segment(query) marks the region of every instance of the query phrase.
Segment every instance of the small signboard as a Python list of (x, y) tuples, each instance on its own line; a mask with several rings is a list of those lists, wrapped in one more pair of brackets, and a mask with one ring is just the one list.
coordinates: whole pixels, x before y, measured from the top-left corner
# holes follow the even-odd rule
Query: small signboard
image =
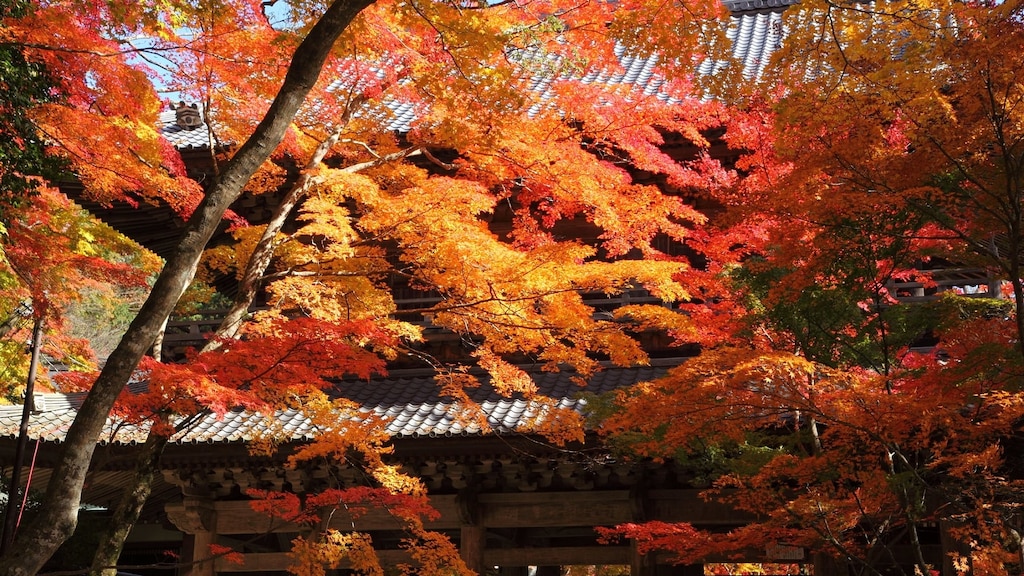
[(805, 550), (801, 547), (785, 545), (780, 543), (776, 543), (766, 547), (766, 558), (773, 561), (799, 561), (805, 559)]

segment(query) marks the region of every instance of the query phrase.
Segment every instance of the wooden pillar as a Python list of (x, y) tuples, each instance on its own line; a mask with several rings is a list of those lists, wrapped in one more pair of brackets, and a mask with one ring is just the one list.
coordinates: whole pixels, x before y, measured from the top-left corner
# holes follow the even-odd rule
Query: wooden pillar
[(473, 525), (463, 525), (460, 530), (460, 543), (459, 547), (460, 555), (468, 568), (479, 574), (483, 574), (485, 570), (484, 559), (484, 552), (486, 545), (486, 527)]
[(641, 554), (638, 550), (635, 540), (630, 540), (630, 576), (656, 576), (654, 557), (652, 554)]
[(211, 500), (203, 498), (186, 497), (181, 504), (169, 504), (165, 506), (166, 515), (178, 529), (188, 535), (186, 548), (183, 552), (182, 561), (192, 563), (186, 574), (190, 576), (215, 576), (215, 561), (211, 558), (210, 545), (216, 543), (216, 513)]
[(193, 554), (191, 560), (196, 563), (191, 566), (188, 576), (215, 576), (215, 563), (211, 556), (210, 549), (210, 545), (215, 543), (216, 535), (212, 532), (206, 531), (202, 531), (192, 535), (193, 544), (192, 549)]

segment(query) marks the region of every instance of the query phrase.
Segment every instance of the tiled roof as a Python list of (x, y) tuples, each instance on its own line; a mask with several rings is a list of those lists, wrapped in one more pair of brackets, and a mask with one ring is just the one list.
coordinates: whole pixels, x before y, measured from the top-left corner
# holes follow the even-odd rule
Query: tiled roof
[[(389, 419), (388, 432), (394, 436), (447, 436), (461, 434), (477, 434), (482, 431), (474, 425), (467, 426), (460, 422), (459, 407), (452, 399), (440, 396), (438, 387), (432, 378), (388, 379), (386, 386), (371, 382), (347, 384), (342, 391), (342, 395), (356, 402), (366, 411)], [(584, 412), (586, 404), (580, 397), (581, 392), (602, 393), (657, 377), (664, 373), (664, 367), (638, 367), (634, 368), (609, 368), (596, 374), (582, 388), (572, 381), (573, 374), (564, 372), (531, 374), (541, 396), (553, 400), (561, 408)], [(468, 390), (469, 396), (487, 416), (488, 423), (496, 432), (510, 432), (515, 430), (528, 418), (532, 417), (538, 405), (520, 396), (504, 397), (486, 383), (477, 388)]]
[[(464, 407), (451, 398), (442, 396), (434, 379), (426, 376), (341, 383), (337, 390), (338, 396), (355, 402), (363, 413), (385, 418), (387, 432), (394, 437), (431, 437), (482, 434), (483, 430), (464, 415)], [(207, 415), (176, 438), (177, 443), (218, 443), (247, 441), (271, 429), (284, 431), (290, 439), (299, 441), (312, 438), (316, 432), (306, 417), (294, 410), (278, 412), (270, 422), (258, 414), (236, 411), (221, 415)], [(601, 393), (658, 377), (679, 360), (663, 360), (649, 367), (609, 368), (597, 373), (582, 387), (575, 383), (570, 372), (538, 372), (532, 374), (541, 400), (582, 413), (587, 404), (580, 396), (581, 392)], [(479, 407), (494, 433), (509, 433), (521, 430), (527, 421), (543, 422), (543, 415), (538, 416), (539, 403), (519, 396), (503, 397), (485, 381), (480, 387), (467, 390), (469, 396)], [(32, 415), (29, 428), (30, 437), (48, 441), (62, 441), (84, 399), (84, 394), (37, 394), (37, 412)], [(144, 441), (146, 430), (109, 419), (100, 442), (133, 443)], [(22, 406), (0, 406), (0, 437), (17, 437)]]
[[(759, 75), (781, 42), (783, 31), (781, 16), (786, 7), (794, 4), (799, 0), (722, 0), (732, 13), (727, 31), (728, 38), (733, 42), (732, 59), (743, 63), (743, 75), (750, 78)], [(634, 92), (646, 95), (659, 95), (671, 102), (674, 98), (662, 92), (663, 79), (654, 72), (659, 57), (630, 55), (619, 49), (618, 54), (622, 70), (591, 70), (580, 78), (581, 83), (603, 85), (612, 90), (625, 87)], [(205, 123), (190, 131), (176, 125), (174, 110), (161, 113), (160, 120), (165, 137), (180, 149), (206, 148), (212, 143)], [(381, 131), (408, 132), (418, 116), (416, 106), (410, 102), (392, 99), (381, 102), (381, 109), (368, 112), (381, 118)], [(530, 79), (530, 89), (540, 94), (540, 100), (547, 100), (553, 76), (539, 74)], [(701, 74), (711, 74), (721, 67), (722, 62), (705, 61), (696, 70)]]
[[(733, 25), (728, 29), (727, 36), (732, 43), (732, 55), (734, 60), (742, 63), (744, 77), (751, 78), (760, 76), (774, 52), (780, 47), (783, 35), (782, 13), (784, 2), (771, 2), (756, 0), (745, 0), (734, 4), (766, 5), (771, 4), (779, 5), (768, 9), (746, 12), (733, 16)], [(705, 62), (697, 69), (700, 74), (712, 74), (717, 64)]]
[(182, 150), (191, 149), (205, 149), (210, 147), (211, 136), (205, 123), (193, 129), (186, 129), (179, 126), (175, 123), (176, 116), (174, 110), (167, 110), (160, 114), (158, 121), (164, 136), (169, 141), (177, 148)]

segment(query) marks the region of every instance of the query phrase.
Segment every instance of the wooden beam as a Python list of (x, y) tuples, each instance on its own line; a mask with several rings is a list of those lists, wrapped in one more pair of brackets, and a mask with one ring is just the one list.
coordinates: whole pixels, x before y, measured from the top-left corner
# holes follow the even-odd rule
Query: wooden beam
[[(285, 572), (295, 561), (285, 552), (275, 552), (273, 553), (250, 553), (244, 554), (244, 562), (240, 564), (230, 562), (222, 558), (217, 560), (216, 569), (217, 573), (258, 572)], [(384, 550), (377, 552), (379, 560), (382, 566), (393, 566), (403, 563), (409, 563), (413, 560), (405, 550)], [(351, 568), (350, 564), (343, 560), (337, 568), (343, 569)]]
[[(636, 521), (636, 506), (627, 490), (535, 493), (485, 493), (478, 496), (480, 525), (490, 528), (541, 528), (607, 526)], [(673, 522), (689, 522), (699, 526), (733, 526), (742, 524), (751, 516), (738, 513), (726, 505), (702, 500), (699, 490), (652, 490), (645, 495), (645, 519)], [(304, 527), (255, 512), (247, 501), (217, 501), (212, 503), (216, 516), (216, 533), (228, 535), (275, 533), (299, 533)], [(368, 508), (361, 514), (354, 515), (341, 508), (330, 513), (329, 528), (345, 531), (398, 530), (402, 524), (384, 509)], [(437, 495), (429, 497), (431, 505), (441, 513), (440, 518), (426, 523), (427, 529), (452, 530), (460, 528), (463, 524), (456, 495)], [(180, 510), (183, 506), (170, 504), (167, 509), (169, 513)]]
[[(218, 501), (213, 504), (217, 514), (217, 533), (226, 535), (235, 534), (299, 533), (305, 527), (254, 511), (249, 501)], [(344, 509), (339, 509), (330, 513), (329, 528), (344, 531), (367, 531), (400, 529), (403, 525), (387, 511), (379, 508), (369, 507), (362, 513), (353, 515)], [(426, 527), (433, 530), (454, 529), (460, 526), (455, 495), (431, 496), (430, 503), (442, 514), (438, 520), (425, 522)]]
[[(489, 549), (484, 550), (484, 567), (492, 566), (597, 565), (630, 565), (633, 556), (629, 546), (599, 546)], [(244, 555), (245, 563), (240, 565), (229, 562), (222, 558), (216, 560), (216, 573), (257, 572), (285, 572), (292, 561), (285, 552), (270, 553), (249, 553)], [(404, 550), (385, 550), (376, 552), (383, 567), (412, 562), (410, 555)], [(767, 562), (763, 553), (753, 550), (741, 557), (709, 559), (709, 562)], [(804, 560), (814, 563), (824, 576), (835, 575), (834, 566), (826, 566), (819, 555)], [(659, 554), (647, 555), (648, 561), (655, 566), (671, 564), (671, 555)], [(908, 565), (913, 560), (908, 546), (900, 546), (895, 551), (898, 560)], [(926, 546), (926, 553), (936, 552), (937, 546)], [(339, 567), (348, 569), (349, 565), (343, 562)], [(687, 569), (696, 571), (697, 567)]]
[[(625, 546), (591, 546), (587, 547), (559, 547), (496, 549), (488, 549), (484, 551), (483, 566), (529, 566), (552, 565), (566, 566), (571, 565), (625, 565), (629, 563), (629, 549)], [(286, 571), (292, 561), (286, 552), (275, 553), (249, 553), (244, 555), (244, 564), (235, 564), (222, 558), (217, 560), (215, 570), (219, 573), (252, 572), (273, 572)], [(408, 553), (401, 550), (386, 550), (377, 552), (381, 563), (385, 567), (413, 561)], [(349, 568), (348, 564), (344, 562), (338, 568)]]
[(221, 558), (216, 561), (216, 571), (218, 574), (223, 573), (246, 572), (284, 572), (294, 562), (285, 552), (276, 552), (274, 553), (248, 553), (243, 555), (244, 562), (240, 564)]
[(217, 501), (213, 503), (213, 507), (216, 512), (216, 533), (227, 535), (277, 533), (299, 533), (303, 527), (279, 518), (273, 518), (265, 514), (257, 512), (253, 509), (249, 501)]
[[(344, 510), (337, 510), (332, 514), (329, 528), (345, 531), (352, 531), (392, 530), (402, 528), (402, 523), (386, 510), (379, 508), (368, 508), (356, 515), (349, 514)], [(437, 520), (425, 520), (424, 526), (431, 530), (458, 529), (462, 524), (456, 495), (435, 495), (429, 497), (429, 504), (441, 514)]]
[(637, 518), (636, 506), (628, 491), (601, 491), (480, 494), (479, 499), (481, 506), (481, 523), (492, 528), (593, 526), (606, 526), (642, 520), (659, 520), (669, 522), (684, 522), (707, 526), (736, 526), (752, 519), (750, 514), (737, 512), (729, 505), (704, 499), (700, 495), (702, 490), (688, 489), (684, 490), (652, 490), (643, 494), (645, 518)]
[(585, 492), (519, 493), (481, 494), (479, 498), (482, 525), (493, 528), (531, 528), (589, 526), (604, 526), (633, 521), (633, 508), (628, 491), (583, 491)]
[(685, 522), (697, 525), (709, 526), (714, 525), (740, 525), (755, 519), (753, 515), (733, 509), (730, 505), (713, 500), (709, 501), (701, 496), (703, 490), (695, 489), (682, 489), (678, 490), (660, 489), (646, 492), (646, 510), (650, 520), (658, 520), (668, 522)]

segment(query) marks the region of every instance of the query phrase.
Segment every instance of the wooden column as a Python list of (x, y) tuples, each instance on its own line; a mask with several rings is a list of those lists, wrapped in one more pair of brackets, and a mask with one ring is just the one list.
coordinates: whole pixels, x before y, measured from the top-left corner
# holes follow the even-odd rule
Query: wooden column
[(168, 518), (178, 529), (188, 535), (188, 544), (183, 552), (182, 561), (193, 563), (186, 575), (191, 576), (215, 576), (215, 561), (211, 558), (210, 545), (216, 543), (216, 515), (213, 502), (206, 498), (186, 497), (181, 504), (169, 504), (164, 507)]
[(210, 545), (215, 543), (216, 535), (212, 532), (206, 531), (202, 531), (192, 535), (193, 543), (192, 550), (193, 554), (191, 560), (196, 563), (192, 565), (191, 569), (188, 573), (188, 576), (215, 576), (215, 563), (211, 556), (210, 549)]
[(639, 551), (635, 541), (630, 541), (630, 572), (631, 576), (655, 576), (655, 560), (653, 554), (641, 554)]
[(459, 551), (462, 559), (468, 568), (481, 575), (485, 573), (484, 556), (484, 552), (486, 545), (486, 529), (482, 526), (467, 526), (461, 526), (460, 533), (460, 540)]
[(460, 556), (467, 567), (482, 576), (485, 571), (484, 555), (485, 555), (487, 531), (484, 524), (481, 520), (481, 504), (476, 489), (471, 486), (461, 490), (457, 495), (455, 501), (460, 527), (460, 535), (459, 550)]

